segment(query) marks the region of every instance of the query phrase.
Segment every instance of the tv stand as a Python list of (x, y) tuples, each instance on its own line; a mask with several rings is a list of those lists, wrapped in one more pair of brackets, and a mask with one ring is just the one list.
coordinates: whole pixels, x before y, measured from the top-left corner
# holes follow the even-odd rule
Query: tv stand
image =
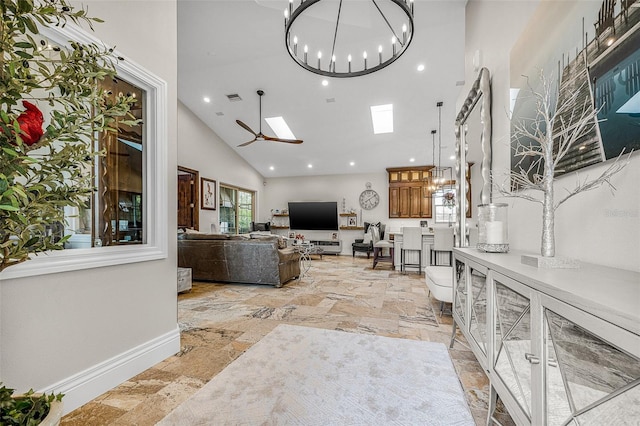
[(341, 240), (321, 240), (315, 239), (317, 240), (309, 240), (309, 242), (319, 248), (322, 248), (322, 254), (334, 254), (339, 255), (342, 250), (342, 244)]

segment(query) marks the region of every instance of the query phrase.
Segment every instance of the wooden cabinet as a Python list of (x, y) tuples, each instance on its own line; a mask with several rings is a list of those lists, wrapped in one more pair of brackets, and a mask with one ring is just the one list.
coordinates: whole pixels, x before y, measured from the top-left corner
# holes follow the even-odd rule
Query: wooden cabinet
[(400, 217), (400, 188), (396, 187), (391, 187), (390, 185), (389, 190), (389, 218), (395, 218)]
[(455, 248), (453, 312), (454, 326), (459, 326), (472, 350), (489, 377), (491, 385), (490, 414), (495, 410), (496, 396), (500, 397), (517, 425), (617, 424), (635, 424), (640, 416), (640, 405), (636, 403), (640, 392), (640, 319), (636, 304), (640, 298), (639, 273), (583, 263), (579, 269), (540, 270), (522, 264), (518, 253), (485, 254), (473, 249)]
[(419, 166), (410, 168), (387, 168), (389, 183), (389, 218), (432, 218), (432, 198), (431, 194), (426, 187), (426, 181), (432, 166)]

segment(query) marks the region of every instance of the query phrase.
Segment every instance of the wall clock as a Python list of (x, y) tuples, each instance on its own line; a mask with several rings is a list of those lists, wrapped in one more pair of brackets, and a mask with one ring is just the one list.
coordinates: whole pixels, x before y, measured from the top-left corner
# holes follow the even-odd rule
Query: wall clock
[(379, 194), (375, 190), (371, 189), (371, 183), (367, 181), (366, 186), (367, 189), (363, 191), (360, 195), (359, 199), (359, 203), (362, 208), (366, 210), (370, 210), (374, 208), (379, 204), (380, 200)]

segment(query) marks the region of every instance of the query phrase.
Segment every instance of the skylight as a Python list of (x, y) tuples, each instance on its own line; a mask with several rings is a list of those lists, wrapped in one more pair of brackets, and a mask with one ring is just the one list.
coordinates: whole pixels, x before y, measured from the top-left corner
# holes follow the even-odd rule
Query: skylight
[(374, 134), (393, 133), (393, 104), (387, 104), (385, 105), (371, 106), (371, 112)]
[(285, 139), (298, 139), (294, 135), (282, 116), (279, 117), (269, 117), (265, 118), (265, 120), (278, 138)]

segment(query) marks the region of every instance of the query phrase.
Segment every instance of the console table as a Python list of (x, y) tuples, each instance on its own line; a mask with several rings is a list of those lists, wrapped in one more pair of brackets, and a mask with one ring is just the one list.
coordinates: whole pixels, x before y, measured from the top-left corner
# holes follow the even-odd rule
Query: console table
[(456, 325), (460, 328), (490, 380), (491, 392), (488, 423), (492, 422), (496, 399), (499, 395), (517, 425), (546, 425), (577, 424), (637, 424), (640, 414), (640, 273), (584, 263), (577, 269), (539, 269), (522, 264), (518, 252), (488, 254), (471, 248), (455, 248), (454, 255), (453, 347)]

